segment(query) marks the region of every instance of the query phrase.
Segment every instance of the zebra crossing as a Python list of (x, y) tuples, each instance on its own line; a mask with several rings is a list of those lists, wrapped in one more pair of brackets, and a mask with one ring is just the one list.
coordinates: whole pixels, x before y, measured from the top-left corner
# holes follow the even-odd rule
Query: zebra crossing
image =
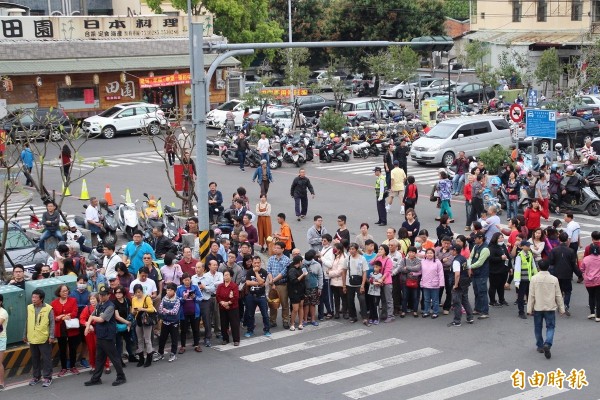
[[(87, 171), (101, 166), (104, 167), (114, 168), (126, 166), (131, 166), (140, 164), (165, 163), (163, 156), (154, 151), (149, 152), (144, 152), (128, 154), (124, 154), (119, 156), (103, 157), (89, 157), (85, 158), (80, 161), (75, 161), (73, 168), (75, 171), (80, 170)], [(55, 166), (59, 166), (58, 161)]]
[[(9, 201), (6, 207), (7, 212), (6, 214), (9, 218), (16, 214), (16, 217), (11, 219), (11, 221), (17, 222), (23, 227), (28, 226), (30, 218), (31, 210), (29, 209), (29, 205), (32, 205), (35, 213), (41, 222), (42, 214), (46, 211), (46, 207), (43, 205), (36, 205), (33, 203), (28, 204), (22, 201), (17, 202)], [(65, 214), (68, 220), (72, 219), (75, 216), (70, 214)], [(4, 207), (2, 207), (2, 211), (4, 214)], [(65, 222), (61, 220), (61, 225)]]
[[(284, 374), (290, 374), (307, 384), (323, 387), (333, 399), (337, 395), (351, 399), (378, 398), (388, 398), (399, 393), (396, 389), (406, 390), (404, 397), (410, 400), (422, 400), (431, 399), (442, 400), (472, 395), (467, 398), (483, 398), (509, 400), (528, 400), (548, 398), (571, 391), (567, 386), (561, 389), (550, 386), (521, 390), (512, 386), (511, 371), (501, 368), (497, 371), (487, 371), (487, 362), (453, 356), (433, 347), (419, 347), (409, 341), (396, 337), (373, 341), (371, 336), (373, 332), (367, 328), (353, 329), (347, 325), (348, 330), (315, 339), (310, 337), (317, 331), (324, 333), (331, 328), (344, 328), (343, 322), (325, 321), (316, 327), (308, 326), (302, 331), (280, 331), (272, 333), (271, 337), (256, 337), (242, 340), (239, 347), (218, 345), (211, 347), (217, 351), (224, 352), (245, 362), (251, 363), (253, 368), (260, 367)], [(439, 378), (447, 375), (454, 378), (451, 385), (440, 388)], [(373, 355), (385, 357), (373, 360)], [(297, 389), (302, 390), (301, 384), (297, 384)]]
[[(373, 169), (378, 166), (382, 168), (382, 163), (380, 159), (368, 161), (362, 161), (350, 163), (340, 163), (320, 164), (315, 166), (315, 169), (327, 171), (338, 172), (344, 174), (369, 176), (373, 175)], [(438, 168), (430, 167), (423, 167), (410, 164), (412, 165), (408, 165), (408, 174), (414, 176), (416, 181), (420, 185), (427, 185), (436, 183), (439, 181)]]

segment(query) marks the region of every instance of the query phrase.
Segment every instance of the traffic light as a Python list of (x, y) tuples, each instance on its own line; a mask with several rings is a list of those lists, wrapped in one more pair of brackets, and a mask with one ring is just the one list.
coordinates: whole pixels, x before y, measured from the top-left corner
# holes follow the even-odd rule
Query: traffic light
[[(411, 43), (416, 43), (411, 46), (415, 51), (425, 51), (429, 52), (436, 51), (447, 51), (451, 50), (454, 44), (453, 39), (448, 36), (424, 36), (411, 39)], [(426, 44), (419, 44), (423, 42), (430, 42)]]

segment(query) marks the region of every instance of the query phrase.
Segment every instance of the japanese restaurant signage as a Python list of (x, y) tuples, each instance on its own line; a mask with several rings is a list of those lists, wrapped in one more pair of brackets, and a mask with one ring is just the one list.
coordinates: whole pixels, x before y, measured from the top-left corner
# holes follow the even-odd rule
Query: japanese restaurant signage
[[(118, 16), (62, 16), (58, 17), (38, 16), (0, 16), (0, 39), (25, 40), (74, 40), (97, 39), (130, 39), (182, 37), (188, 37), (188, 16), (160, 16), (153, 15), (149, 16), (122, 17)], [(213, 20), (212, 15), (193, 16), (193, 22), (203, 23), (204, 31), (204, 36), (211, 36), (213, 31)]]

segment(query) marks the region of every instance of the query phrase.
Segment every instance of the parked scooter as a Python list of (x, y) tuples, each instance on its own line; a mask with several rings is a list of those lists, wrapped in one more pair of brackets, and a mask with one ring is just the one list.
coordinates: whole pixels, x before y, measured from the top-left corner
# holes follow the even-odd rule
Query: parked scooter
[(350, 157), (349, 156), (350, 152), (343, 141), (338, 142), (340, 143), (334, 143), (333, 146), (333, 151), (332, 158), (335, 162), (336, 161), (348, 162)]
[[(229, 145), (225, 142), (220, 146), (221, 156), (224, 161), (226, 165), (239, 164), (239, 161), (237, 153), (237, 148), (234, 144)], [(250, 160), (246, 157), (244, 165), (246, 166), (250, 166)]]
[[(136, 198), (135, 202), (126, 203), (124, 202), (119, 205), (117, 216), (117, 224), (120, 230), (124, 233), (127, 238), (131, 240), (133, 236), (133, 232), (138, 229), (139, 222), (138, 217), (138, 213), (136, 208), (136, 204), (138, 201)], [(126, 198), (123, 196), (121, 197), (124, 199)]]
[(569, 212), (582, 213), (586, 212), (591, 216), (596, 216), (600, 215), (600, 198), (595, 194), (591, 188), (580, 182), (580, 190), (577, 196), (562, 196), (562, 200), (559, 205), (557, 196), (551, 196), (550, 201), (550, 205), (551, 209), (555, 209), (556, 207), (560, 207), (561, 212)]
[(118, 225), (116, 219), (116, 209), (109, 206), (106, 200), (103, 199), (99, 201), (99, 210), (100, 220), (102, 221), (104, 230), (99, 235), (103, 242), (107, 244), (116, 244), (117, 240), (117, 233)]
[(331, 142), (329, 141), (323, 141), (320, 145), (315, 146), (319, 151), (319, 157), (320, 161), (327, 163), (331, 163), (333, 161), (332, 157), (333, 153), (333, 146)]
[(32, 229), (37, 230), (42, 229), (39, 217), (36, 214), (33, 206), (31, 204), (29, 207), (31, 211), (30, 217), (29, 228), (30, 229)]

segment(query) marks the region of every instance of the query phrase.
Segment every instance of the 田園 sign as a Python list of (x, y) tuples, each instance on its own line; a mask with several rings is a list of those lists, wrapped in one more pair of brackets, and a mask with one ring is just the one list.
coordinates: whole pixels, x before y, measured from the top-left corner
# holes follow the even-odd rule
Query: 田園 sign
[[(0, 16), (0, 39), (23, 40), (74, 40), (97, 39), (121, 39), (134, 38), (138, 39), (151, 38), (188, 37), (188, 16), (179, 16), (152, 15), (131, 17), (113, 16)], [(204, 36), (211, 36), (213, 32), (213, 18), (211, 14), (192, 17), (194, 22), (203, 23), (204, 31)]]

